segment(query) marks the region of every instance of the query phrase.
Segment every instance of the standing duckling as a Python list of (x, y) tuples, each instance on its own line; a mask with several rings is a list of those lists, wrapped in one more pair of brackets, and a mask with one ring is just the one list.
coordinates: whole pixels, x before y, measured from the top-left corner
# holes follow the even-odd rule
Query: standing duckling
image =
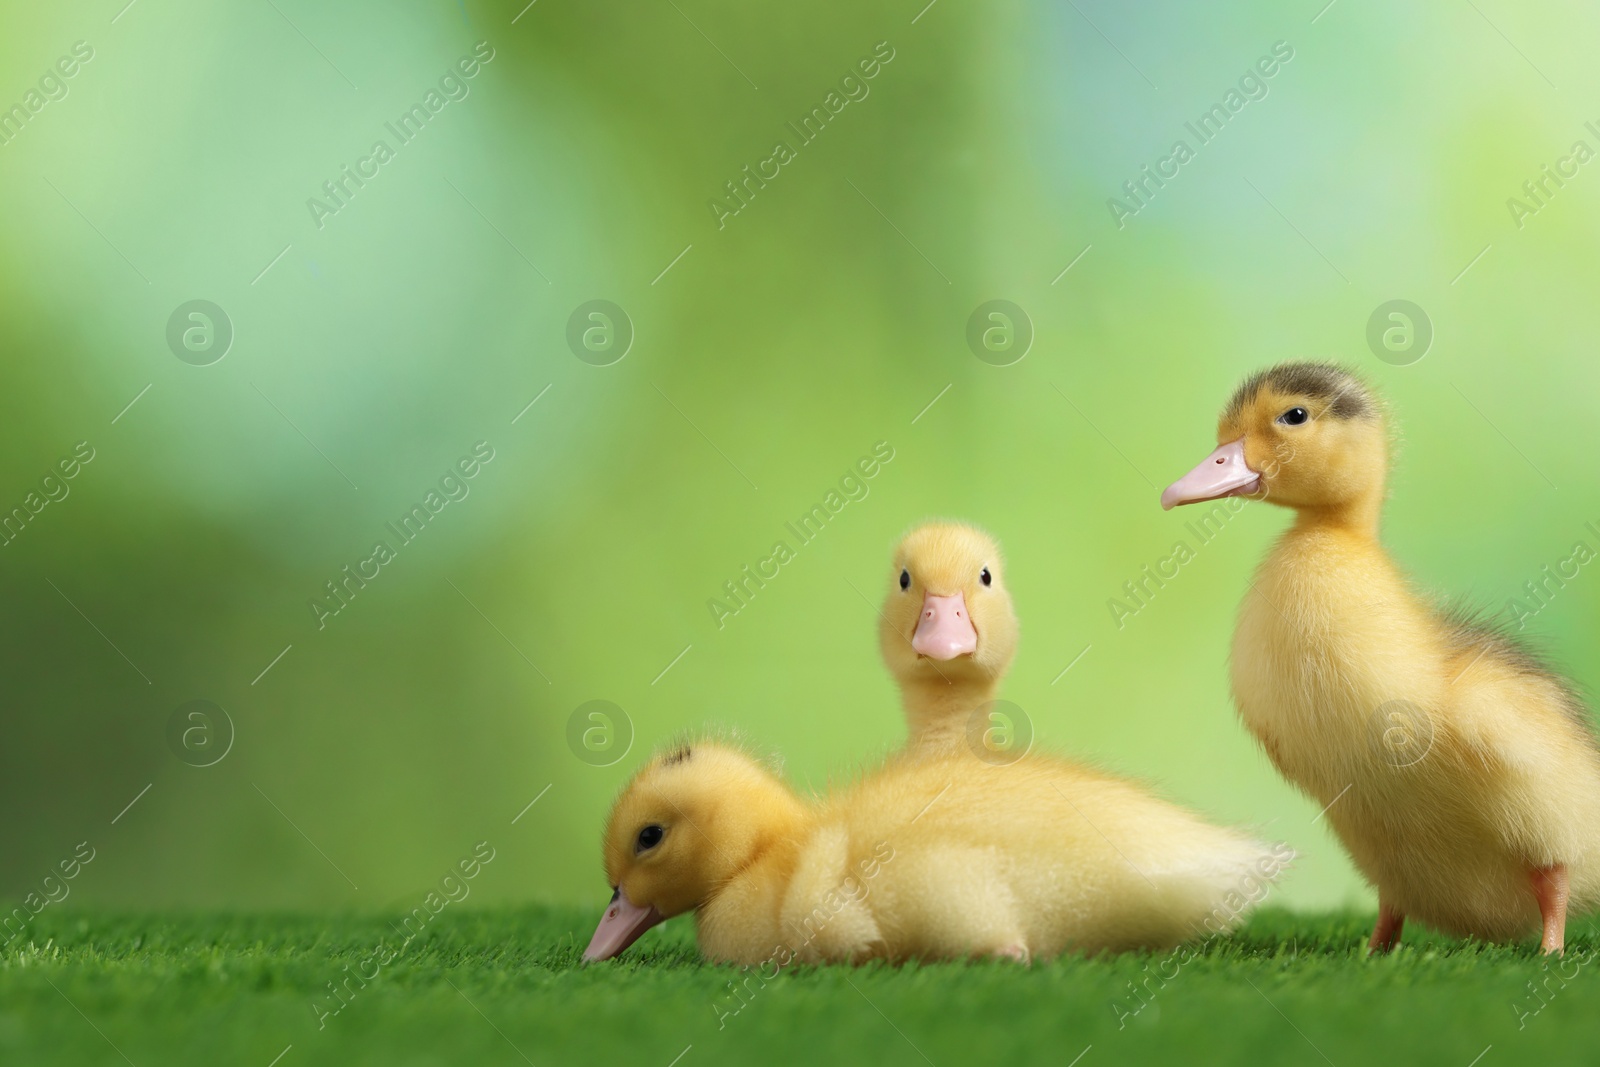
[(1240, 608), (1231, 655), (1232, 690), (1242, 719), (1284, 777), (1317, 800), (1356, 864), (1379, 893), (1379, 916), (1369, 945), (1374, 952), (1393, 948), (1407, 915), (1452, 934), (1503, 942), (1541, 928), (1545, 953), (1562, 951), (1568, 906), (1584, 912), (1600, 904), (1600, 752), (1587, 713), (1569, 685), (1497, 629), (1463, 613), (1438, 611), (1415, 593), (1381, 546), (1378, 530), (1389, 450), (1384, 411), (1370, 390), (1340, 367), (1319, 363), (1287, 363), (1250, 377), (1220, 416), (1217, 450), (1162, 494), (1163, 508), (1239, 495), (1291, 507), (1298, 515), (1263, 563)]
[(804, 802), (772, 772), (742, 751), (711, 741), (671, 747), (650, 760), (625, 787), (610, 813), (603, 838), (604, 870), (615, 892), (585, 954), (585, 960), (611, 959), (654, 924), (693, 910), (701, 949), (709, 959), (743, 964), (997, 957), (1023, 960), (1062, 953), (1167, 947), (1196, 936), (1227, 931), (1257, 901), (1292, 855), (1284, 846), (1270, 848), (1149, 795), (1136, 785), (1062, 761), (1030, 755), (999, 769), (965, 755), (898, 757), (827, 799)]
[(1016, 651), (1018, 624), (1003, 578), (999, 548), (994, 539), (972, 526), (943, 522), (920, 525), (901, 539), (893, 554), (889, 585), (880, 614), (880, 649), (886, 664), (900, 686), (908, 730), (908, 752), (947, 752), (962, 744), (976, 711), (991, 700)]

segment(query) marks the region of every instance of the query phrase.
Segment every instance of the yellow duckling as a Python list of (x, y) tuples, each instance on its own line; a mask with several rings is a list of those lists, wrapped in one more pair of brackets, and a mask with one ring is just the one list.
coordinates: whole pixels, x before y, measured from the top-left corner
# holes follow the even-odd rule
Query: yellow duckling
[(964, 755), (898, 757), (827, 799), (802, 800), (772, 772), (742, 751), (716, 742), (697, 742), (658, 753), (625, 787), (609, 815), (603, 842), (605, 871), (615, 891), (584, 957), (610, 959), (662, 920), (693, 910), (702, 952), (710, 959), (743, 964), (1002, 957), (1024, 960), (1074, 950), (1085, 952), (1170, 946), (1194, 936), (1226, 931), (1265, 891), (1291, 855), (1283, 846), (1271, 849), (1151, 796), (1138, 787), (1092, 770), (1034, 755), (998, 768)]
[(1240, 608), (1231, 657), (1232, 690), (1242, 719), (1284, 777), (1326, 806), (1327, 818), (1380, 898), (1371, 950), (1386, 951), (1396, 943), (1407, 915), (1449, 933), (1500, 942), (1540, 928), (1545, 952), (1562, 950), (1566, 912), (1600, 905), (1600, 752), (1587, 713), (1569, 685), (1497, 630), (1467, 615), (1437, 610), (1416, 594), (1382, 548), (1378, 531), (1389, 450), (1384, 409), (1366, 386), (1335, 365), (1290, 362), (1253, 376), (1240, 387), (1220, 418), (1217, 450), (1162, 494), (1163, 508), (1239, 494), (1296, 509), (1297, 518), (1265, 560)]
[(974, 527), (953, 523), (928, 523), (911, 530), (893, 552), (889, 584), (880, 613), (879, 640), (883, 658), (900, 686), (908, 728), (908, 751), (950, 751), (963, 742), (976, 711), (991, 700), (1015, 653), (1019, 626), (1004, 582), (999, 548), (994, 539)]

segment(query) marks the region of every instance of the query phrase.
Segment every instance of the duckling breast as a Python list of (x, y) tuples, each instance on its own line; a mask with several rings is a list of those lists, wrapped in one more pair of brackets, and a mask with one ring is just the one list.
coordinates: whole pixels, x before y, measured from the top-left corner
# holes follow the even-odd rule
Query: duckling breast
[(1412, 709), (1438, 706), (1442, 689), (1443, 647), (1399, 574), (1381, 557), (1332, 536), (1308, 543), (1309, 538), (1286, 538), (1268, 559), (1241, 604), (1230, 656), (1230, 677), (1235, 703), (1245, 727), (1258, 739), (1282, 775), (1326, 805), (1372, 764), (1382, 744), (1406, 741), (1404, 731), (1394, 731), (1396, 714), (1404, 721)]

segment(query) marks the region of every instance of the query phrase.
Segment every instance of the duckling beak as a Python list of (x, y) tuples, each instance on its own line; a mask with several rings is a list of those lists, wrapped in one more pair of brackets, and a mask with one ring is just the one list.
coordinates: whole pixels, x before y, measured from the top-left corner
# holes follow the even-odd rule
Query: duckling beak
[(621, 953), (651, 927), (663, 921), (663, 917), (654, 906), (644, 907), (631, 903), (619, 887), (616, 891), (583, 956), (585, 962), (609, 959)]
[(950, 596), (925, 595), (921, 616), (912, 640), (912, 648), (920, 655), (939, 660), (950, 660), (960, 655), (975, 653), (977, 644), (977, 633), (971, 622), (964, 600), (964, 593), (958, 592)]
[(1165, 511), (1177, 505), (1207, 501), (1229, 496), (1252, 494), (1260, 489), (1260, 474), (1248, 467), (1245, 460), (1244, 442), (1242, 438), (1219, 447), (1190, 472), (1168, 487), (1161, 495), (1161, 505)]

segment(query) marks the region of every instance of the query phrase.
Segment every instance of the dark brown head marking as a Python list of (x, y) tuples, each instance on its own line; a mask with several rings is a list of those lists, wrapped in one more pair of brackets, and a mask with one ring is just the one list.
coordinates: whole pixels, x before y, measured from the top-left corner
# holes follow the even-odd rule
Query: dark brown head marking
[(668, 766), (688, 761), (692, 755), (692, 750), (689, 746), (685, 745), (670, 752), (663, 757), (661, 765)]
[(1368, 388), (1352, 374), (1335, 364), (1322, 362), (1295, 362), (1280, 364), (1252, 375), (1238, 388), (1223, 414), (1226, 419), (1236, 418), (1264, 386), (1285, 394), (1300, 395), (1328, 402), (1328, 413), (1338, 419), (1373, 418), (1377, 413), (1377, 403)]

